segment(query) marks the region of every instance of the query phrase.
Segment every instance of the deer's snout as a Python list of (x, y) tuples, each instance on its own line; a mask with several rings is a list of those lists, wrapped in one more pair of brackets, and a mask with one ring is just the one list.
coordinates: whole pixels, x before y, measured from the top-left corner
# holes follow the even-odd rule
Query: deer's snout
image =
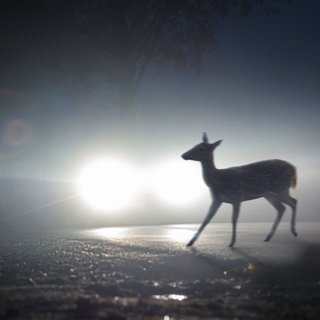
[(184, 153), (184, 155), (183, 153), (181, 157), (185, 160), (190, 160), (189, 155), (188, 157), (187, 153)]

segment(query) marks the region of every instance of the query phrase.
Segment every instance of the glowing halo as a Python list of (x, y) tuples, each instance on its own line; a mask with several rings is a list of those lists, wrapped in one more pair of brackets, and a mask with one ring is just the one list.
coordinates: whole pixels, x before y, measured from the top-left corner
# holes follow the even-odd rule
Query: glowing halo
[(98, 159), (86, 165), (80, 174), (77, 180), (80, 193), (85, 202), (94, 209), (101, 211), (117, 211), (130, 206), (139, 190), (139, 181), (137, 172), (125, 162), (115, 159)]
[(149, 181), (150, 187), (155, 195), (160, 199), (165, 202), (172, 205), (189, 205), (196, 202), (205, 194), (206, 190), (203, 182), (201, 178), (200, 170), (199, 166), (189, 166), (191, 165), (178, 159), (174, 160), (166, 161), (151, 169), (150, 179)]

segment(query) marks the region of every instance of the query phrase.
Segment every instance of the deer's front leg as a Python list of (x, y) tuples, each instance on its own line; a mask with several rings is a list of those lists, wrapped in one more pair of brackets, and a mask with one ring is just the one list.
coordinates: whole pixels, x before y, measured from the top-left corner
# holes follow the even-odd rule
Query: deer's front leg
[(236, 241), (236, 233), (237, 223), (239, 215), (240, 209), (240, 203), (234, 203), (233, 205), (232, 222), (232, 237), (231, 241), (229, 245), (229, 247), (233, 247)]
[(206, 226), (210, 221), (217, 211), (221, 204), (221, 202), (216, 200), (215, 200), (210, 207), (209, 211), (207, 215), (204, 220), (199, 229), (187, 245), (188, 246), (192, 246), (194, 243), (199, 237), (201, 233)]

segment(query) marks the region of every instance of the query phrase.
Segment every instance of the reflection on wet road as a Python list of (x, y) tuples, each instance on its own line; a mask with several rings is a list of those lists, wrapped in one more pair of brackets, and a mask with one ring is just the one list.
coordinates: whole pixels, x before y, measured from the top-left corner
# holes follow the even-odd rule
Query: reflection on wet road
[[(296, 259), (309, 244), (320, 244), (320, 223), (301, 223), (299, 226), (299, 236), (295, 239), (290, 233), (290, 225), (285, 223), (281, 224), (273, 240), (267, 243), (263, 241), (265, 236), (268, 232), (271, 225), (267, 223), (257, 223), (239, 224), (238, 231), (238, 242), (235, 248), (229, 250), (227, 247), (231, 234), (231, 225), (223, 223), (209, 225), (205, 230), (196, 244), (190, 250), (199, 252), (210, 255), (217, 255), (223, 259), (232, 259), (240, 257), (251, 256), (257, 259), (278, 262), (287, 262)], [(79, 230), (72, 234), (81, 237), (97, 238), (114, 241), (129, 243), (146, 247), (161, 246), (170, 249), (189, 249), (184, 247), (196, 231), (199, 225), (193, 225), (187, 224), (185, 225), (141, 226), (137, 227), (113, 227)]]
[(239, 224), (237, 248), (228, 249), (231, 228), (230, 224), (213, 224), (208, 227), (194, 247), (185, 247), (186, 243), (197, 229), (197, 225), (148, 226), (59, 231), (21, 235), (17, 237), (2, 236), (0, 251), (0, 316), (5, 319), (36, 318), (65, 319), (153, 319), (161, 320), (184, 319), (265, 319), (260, 315), (271, 313), (273, 319), (293, 319), (297, 316), (304, 319), (317, 319), (320, 311), (320, 253), (319, 224), (299, 224), (299, 238), (291, 237), (288, 224), (283, 223), (272, 241), (265, 244), (263, 240), (270, 224)]

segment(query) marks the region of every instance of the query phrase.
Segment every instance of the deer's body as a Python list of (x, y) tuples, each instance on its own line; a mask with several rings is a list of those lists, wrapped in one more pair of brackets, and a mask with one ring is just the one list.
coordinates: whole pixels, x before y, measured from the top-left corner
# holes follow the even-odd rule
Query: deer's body
[(296, 183), (296, 168), (291, 164), (282, 160), (266, 160), (242, 166), (223, 169), (216, 169), (213, 158), (213, 151), (221, 142), (221, 140), (211, 144), (208, 143), (207, 137), (204, 133), (203, 142), (197, 145), (193, 148), (182, 155), (183, 159), (188, 160), (192, 160), (201, 162), (204, 181), (210, 189), (213, 201), (208, 214), (204, 220), (198, 231), (188, 244), (190, 247), (196, 241), (205, 227), (214, 215), (222, 203), (229, 203), (233, 205), (233, 214), (232, 218), (233, 230), (230, 246), (233, 246), (236, 240), (236, 226), (239, 214), (241, 202), (255, 199), (263, 197), (271, 203), (276, 209), (278, 214), (271, 230), (265, 240), (267, 241), (271, 239), (281, 219), (285, 209), (283, 203), (288, 205), (292, 208), (291, 231), (296, 237), (295, 224), (296, 206), (297, 200), (289, 196), (289, 191), (290, 187), (295, 187)]
[(287, 162), (280, 160), (267, 160), (242, 166), (223, 169), (215, 169), (210, 176), (209, 181), (205, 178), (206, 183), (212, 191), (214, 196), (219, 198), (222, 202), (231, 203), (238, 200), (239, 202), (256, 199), (271, 194), (276, 194), (282, 191), (283, 185), (286, 185), (288, 189), (294, 181), (292, 179), (295, 173), (295, 168)]

